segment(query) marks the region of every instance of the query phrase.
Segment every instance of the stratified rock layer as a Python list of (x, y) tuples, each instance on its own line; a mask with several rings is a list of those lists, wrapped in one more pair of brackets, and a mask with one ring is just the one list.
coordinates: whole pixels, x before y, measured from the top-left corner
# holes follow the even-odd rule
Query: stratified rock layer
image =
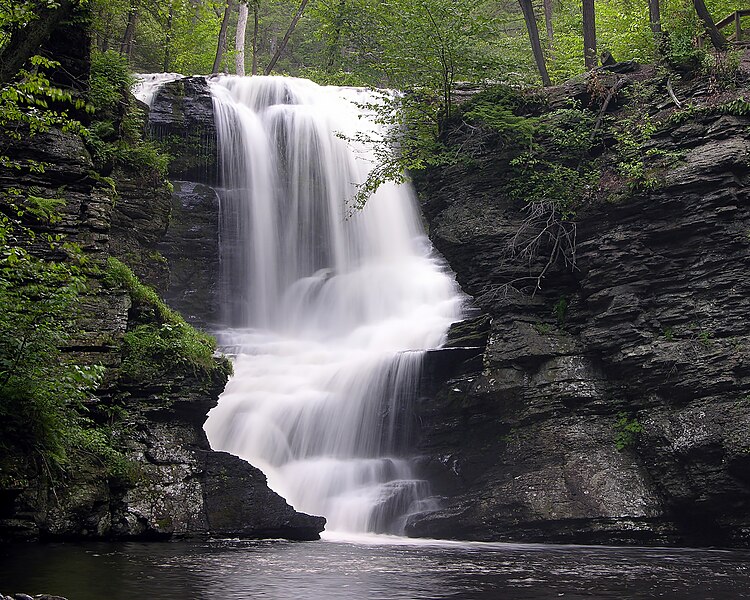
[[(171, 274), (158, 248), (180, 246), (179, 252), (185, 252), (187, 244), (168, 234), (172, 204), (163, 180), (153, 170), (119, 170), (114, 173), (118, 195), (96, 172), (81, 138), (55, 130), (19, 141), (4, 140), (11, 156), (17, 159), (30, 159), (47, 165), (43, 173), (0, 169), (0, 189), (33, 189), (36, 195), (64, 198), (59, 220), (53, 224), (28, 224), (78, 244), (93, 264), (100, 265), (101, 275), (92, 274), (81, 302), (77, 329), (65, 350), (66, 357), (84, 364), (106, 365), (105, 382), (87, 407), (96, 418), (111, 413), (113, 434), (127, 461), (127, 473), (112, 474), (98, 457), (81, 454), (67, 471), (51, 479), (47, 470), (29, 468), (25, 483), (0, 491), (0, 539), (169, 539), (213, 536), (317, 539), (326, 519), (296, 512), (267, 486), (263, 473), (235, 456), (211, 451), (202, 425), (226, 383), (226, 369), (216, 367), (209, 376), (176, 366), (148, 381), (132, 381), (120, 374), (123, 335), (139, 323), (127, 291), (103, 283), (107, 256), (116, 255), (151, 283), (168, 287)], [(39, 242), (29, 244), (33, 254), (51, 260), (60, 260), (39, 235)]]
[(474, 153), (474, 167), (456, 166), (430, 172), (418, 182), (433, 241), (456, 272), (460, 283), (492, 321), (482, 366), (454, 366), (443, 374), (448, 383), (433, 388), (420, 404), (422, 470), (441, 499), (441, 510), (414, 516), (406, 528), (410, 536), (495, 540), (748, 546), (750, 542), (750, 172), (750, 119), (742, 116), (703, 115), (657, 133), (650, 147), (679, 152), (680, 160), (661, 177), (656, 190), (604, 198), (577, 213), (576, 270), (556, 264), (533, 297), (517, 295), (507, 285), (529, 275), (529, 261), (509, 259), (508, 244), (526, 216), (521, 207), (499, 193), (507, 164), (492, 154)]

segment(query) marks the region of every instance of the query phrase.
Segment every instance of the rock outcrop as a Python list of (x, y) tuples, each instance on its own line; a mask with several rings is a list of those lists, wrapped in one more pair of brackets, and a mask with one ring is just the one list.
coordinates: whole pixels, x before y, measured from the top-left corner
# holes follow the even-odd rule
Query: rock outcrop
[[(104, 382), (85, 408), (94, 420), (104, 420), (124, 460), (120, 472), (113, 473), (97, 455), (77, 454), (75, 465), (58, 474), (30, 466), (23, 481), (0, 491), (0, 539), (171, 539), (215, 536), (317, 539), (326, 520), (296, 512), (267, 486), (263, 473), (235, 456), (211, 451), (202, 427), (208, 411), (213, 408), (227, 381), (227, 359), (217, 357), (215, 367), (206, 372), (174, 365), (150, 380), (135, 380), (123, 374), (123, 336), (144, 321), (127, 289), (107, 281), (106, 258), (116, 255), (154, 285), (168, 288), (172, 272), (158, 250), (185, 243), (171, 229), (172, 200), (163, 180), (153, 171), (121, 168), (113, 174), (116, 190), (96, 170), (80, 137), (54, 130), (21, 140), (5, 140), (9, 153), (17, 160), (31, 160), (47, 165), (43, 171), (0, 169), (0, 190), (6, 198), (9, 188), (32, 190), (37, 196), (63, 199), (58, 220), (51, 223), (28, 222), (28, 226), (78, 244), (94, 269), (90, 271), (86, 290), (81, 297), (76, 328), (64, 349), (64, 357), (80, 363), (106, 366)], [(60, 260), (42, 235), (28, 245), (33, 255), (50, 260)]]
[(169, 227), (160, 239), (158, 250), (168, 266), (169, 280), (158, 284), (168, 303), (183, 314), (191, 323), (206, 327), (218, 322), (220, 282), (219, 239), (219, 196), (211, 186), (218, 180), (218, 158), (212, 99), (207, 79), (203, 77), (190, 77), (167, 83), (157, 91), (149, 112), (148, 128), (151, 135), (167, 145), (173, 158), (170, 163), (169, 174), (174, 186)]
[[(499, 192), (508, 163), (487, 151), (476, 151), (473, 164), (431, 170), (418, 181), (433, 242), (457, 274), (458, 280), (492, 322), (481, 365), (453, 364), (442, 377), (448, 381), (424, 396), (420, 404), (422, 470), (442, 502), (439, 510), (414, 516), (407, 525), (408, 535), (481, 540), (746, 546), (750, 545), (750, 241), (750, 117), (736, 110), (734, 115), (696, 110), (679, 124), (662, 126), (646, 144), (679, 157), (648, 190), (621, 190), (617, 194), (603, 185), (597, 200), (578, 209), (574, 270), (556, 260), (534, 295), (516, 294), (512, 284), (542, 269), (543, 259), (513, 258), (507, 247), (527, 216), (522, 205)], [(645, 117), (656, 107), (639, 107)], [(658, 95), (669, 101), (662, 82)]]

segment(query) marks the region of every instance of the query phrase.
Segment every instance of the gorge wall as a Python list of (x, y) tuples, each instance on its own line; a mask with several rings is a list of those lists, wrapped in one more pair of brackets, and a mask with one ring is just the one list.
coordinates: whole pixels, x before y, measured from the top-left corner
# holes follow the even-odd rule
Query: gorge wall
[[(214, 537), (317, 539), (326, 520), (298, 513), (267, 487), (264, 474), (238, 457), (211, 450), (202, 427), (208, 411), (215, 406), (231, 368), (224, 356), (198, 367), (173, 352), (169, 345), (200, 338), (111, 260), (115, 256), (130, 266), (144, 281), (169, 293), (173, 282), (192, 273), (181, 269), (178, 257), (169, 264), (159, 250), (181, 257), (189, 245), (193, 262), (201, 253), (191, 243), (205, 236), (192, 237), (179, 229), (171, 215), (180, 213), (164, 180), (155, 169), (117, 165), (110, 173), (97, 169), (81, 136), (54, 129), (38, 135), (3, 139), (5, 151), (16, 160), (32, 160), (46, 168), (28, 171), (4, 165), (0, 172), (3, 214), (15, 215), (11, 200), (26, 193), (62, 200), (55, 219), (36, 219), (28, 214), (20, 216), (27, 238), (21, 241), (35, 257), (52, 262), (66, 260), (56, 245), (43, 243), (49, 234), (78, 245), (87, 280), (75, 309), (75, 329), (65, 342), (61, 359), (81, 365), (100, 365), (105, 368), (103, 382), (81, 410), (92, 420), (85, 433), (95, 442), (77, 452), (63, 471), (42, 462), (43, 455), (26, 455), (20, 450), (3, 457), (0, 491), (0, 540), (71, 539), (168, 539)], [(158, 362), (143, 370), (134, 344)], [(114, 452), (119, 457), (116, 471), (106, 461)], [(215, 249), (216, 231), (205, 237)], [(211, 206), (208, 229), (217, 207)], [(219, 260), (214, 249), (209, 260)]]
[[(604, 173), (592, 198), (576, 210), (575, 268), (557, 257), (533, 294), (517, 292), (514, 282), (531, 280), (544, 269), (549, 250), (542, 244), (536, 256), (516, 256), (510, 249), (523, 228), (532, 237), (524, 202), (504, 195), (512, 155), (501, 141), (472, 145), (449, 129), (444, 141), (470, 153), (473, 160), (420, 174), (416, 181), (431, 239), (450, 264), (479, 315), (454, 326), (444, 350), (427, 353), (422, 396), (411, 419), (418, 425), (418, 467), (439, 498), (440, 510), (411, 516), (407, 535), (458, 539), (557, 542), (747, 546), (750, 536), (750, 350), (748, 334), (750, 239), (749, 194), (750, 118), (732, 111), (694, 110), (670, 125), (665, 79), (638, 71), (625, 76), (623, 91), (607, 107), (615, 122), (638, 110), (648, 119), (666, 121), (643, 144), (642, 152), (670, 153), (678, 158), (656, 172), (656, 181), (643, 190), (619, 180), (610, 169), (617, 142), (606, 132), (599, 148)], [(199, 323), (214, 318), (204, 312), (216, 292), (215, 195), (209, 186), (213, 164), (178, 161), (172, 167), (176, 180), (171, 225), (160, 246), (172, 273), (190, 273), (191, 277), (172, 278), (165, 290), (172, 302)], [(205, 79), (190, 78), (165, 85), (152, 106), (151, 129), (163, 139), (183, 140), (193, 158), (206, 155), (195, 149), (196, 138), (209, 137), (212, 120)], [(550, 90), (539, 112), (553, 111), (573, 100), (592, 103), (591, 82), (581, 81)], [(686, 102), (707, 103), (706, 81), (681, 83), (676, 89)], [(741, 88), (719, 102), (743, 96)]]
[[(428, 171), (417, 180), (432, 240), (455, 271), (459, 282), (489, 320), (488, 340), (481, 362), (447, 361), (446, 384), (432, 386), (420, 403), (422, 469), (441, 498), (440, 511), (414, 516), (407, 527), (408, 535), (482, 540), (746, 546), (750, 543), (750, 286), (750, 120), (744, 110), (695, 110), (709, 103), (706, 82), (686, 82), (674, 89), (693, 110), (682, 119), (666, 119), (676, 110), (668, 98), (666, 76), (638, 82), (637, 72), (610, 108), (615, 121), (636, 110), (640, 123), (652, 118), (664, 122), (643, 145), (679, 158), (659, 171), (647, 190), (612, 184), (605, 169), (593, 199), (576, 209), (575, 268), (558, 256), (534, 293), (518, 294), (513, 284), (542, 273), (551, 244), (543, 244), (535, 256), (513, 254), (518, 232), (529, 226), (525, 204), (502, 193), (513, 156), (500, 143), (468, 146), (473, 162)], [(565, 97), (591, 101), (585, 81), (550, 90), (543, 112), (557, 108)], [(627, 89), (648, 90), (649, 103), (637, 103)], [(448, 132), (445, 139), (449, 149), (468, 142)], [(598, 148), (606, 165), (614, 139)], [(743, 98), (742, 88), (719, 102)]]
[[(480, 314), (452, 328), (446, 349), (427, 354), (422, 395), (411, 418), (417, 427), (418, 472), (430, 481), (441, 508), (412, 516), (406, 530), (412, 536), (481, 540), (745, 546), (750, 542), (750, 279), (750, 206), (749, 199), (750, 119), (740, 111), (694, 111), (678, 122), (658, 128), (644, 145), (678, 157), (645, 190), (624, 185), (604, 169), (593, 198), (576, 209), (575, 268), (556, 257), (534, 293), (518, 293), (514, 282), (533, 279), (547, 266), (544, 243), (532, 257), (512, 252), (519, 230), (528, 229), (524, 202), (504, 194), (511, 155), (500, 141), (470, 147), (472, 160), (419, 174), (417, 183), (432, 241), (449, 263)], [(117, 377), (123, 335), (143, 318), (127, 291), (96, 283), (86, 298), (88, 319), (71, 351), (113, 369), (95, 402), (126, 404), (129, 415), (125, 438), (129, 457), (142, 468), (133, 482), (109, 482), (94, 460), (72, 475), (58, 498), (41, 478), (3, 492), (2, 536), (161, 538), (207, 534), (312, 538), (322, 529), (322, 519), (297, 514), (265, 486), (263, 473), (229, 455), (210, 452), (201, 425), (227, 380), (222, 368), (205, 378), (181, 370), (146, 384)], [(79, 138), (57, 134), (19, 145), (17, 152), (35, 154), (56, 167), (25, 184), (54, 190), (65, 184), (67, 203), (59, 230), (73, 236), (91, 257), (118, 256), (195, 324), (209, 325), (217, 319), (218, 201), (213, 188), (213, 116), (207, 85), (204, 78), (188, 78), (165, 85), (153, 104), (150, 126), (153, 135), (170, 143), (176, 158), (172, 166), (173, 195), (147, 173), (117, 173), (117, 200), (93, 170)], [(570, 98), (591, 102), (588, 82), (551, 89), (543, 111), (555, 109)], [(644, 83), (653, 93), (649, 103), (634, 108), (657, 118), (669, 102), (663, 78)], [(686, 101), (705, 102), (702, 85), (688, 82), (674, 89)], [(608, 108), (615, 120), (634, 106), (623, 93)], [(615, 142), (606, 136), (597, 151), (606, 160)], [(448, 148), (467, 142), (447, 132)], [(0, 177), (2, 186), (15, 185), (15, 174)]]

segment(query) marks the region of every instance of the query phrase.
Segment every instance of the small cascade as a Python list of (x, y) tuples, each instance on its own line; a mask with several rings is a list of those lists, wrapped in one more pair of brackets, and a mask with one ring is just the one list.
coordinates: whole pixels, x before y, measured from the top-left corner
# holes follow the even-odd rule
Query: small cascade
[(176, 73), (151, 73), (147, 74), (135, 74), (136, 81), (132, 89), (133, 95), (139, 100), (150, 107), (152, 104), (159, 90), (164, 84), (184, 78), (184, 75)]
[(409, 513), (428, 508), (429, 485), (415, 478), (408, 460), (412, 402), (416, 396), (424, 350), (439, 346), (450, 323), (460, 318), (462, 300), (455, 281), (432, 249), (422, 229), (410, 187), (384, 184), (362, 211), (352, 211), (347, 203), (373, 166), (373, 149), (352, 141), (358, 133), (378, 136), (378, 129), (359, 106), (376, 101), (374, 95), (365, 90), (319, 86), (306, 80), (271, 77), (240, 78), (224, 76), (211, 80), (221, 171), (221, 252), (225, 330), (219, 333), (220, 343), (235, 356), (234, 375), (205, 426), (213, 447), (240, 455), (265, 471), (270, 485), (298, 510), (327, 517), (329, 531), (400, 533)]

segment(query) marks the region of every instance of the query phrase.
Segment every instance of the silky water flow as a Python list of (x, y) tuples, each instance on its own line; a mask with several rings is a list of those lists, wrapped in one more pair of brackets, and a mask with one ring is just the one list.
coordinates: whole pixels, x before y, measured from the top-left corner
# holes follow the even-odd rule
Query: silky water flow
[(412, 190), (406, 185), (384, 184), (360, 211), (351, 207), (351, 199), (373, 165), (373, 148), (360, 138), (375, 138), (380, 132), (363, 106), (378, 99), (366, 90), (318, 86), (310, 81), (290, 78), (224, 76), (211, 80), (221, 166), (221, 255), (226, 329), (218, 333), (220, 344), (235, 357), (234, 374), (205, 426), (212, 446), (240, 456), (265, 471), (270, 486), (298, 510), (327, 517), (329, 531), (401, 533), (408, 514), (429, 508), (428, 483), (415, 479), (406, 456), (410, 426), (409, 404), (416, 396), (424, 350), (440, 346), (450, 323), (460, 318), (462, 298), (451, 273), (435, 254), (422, 229)]

